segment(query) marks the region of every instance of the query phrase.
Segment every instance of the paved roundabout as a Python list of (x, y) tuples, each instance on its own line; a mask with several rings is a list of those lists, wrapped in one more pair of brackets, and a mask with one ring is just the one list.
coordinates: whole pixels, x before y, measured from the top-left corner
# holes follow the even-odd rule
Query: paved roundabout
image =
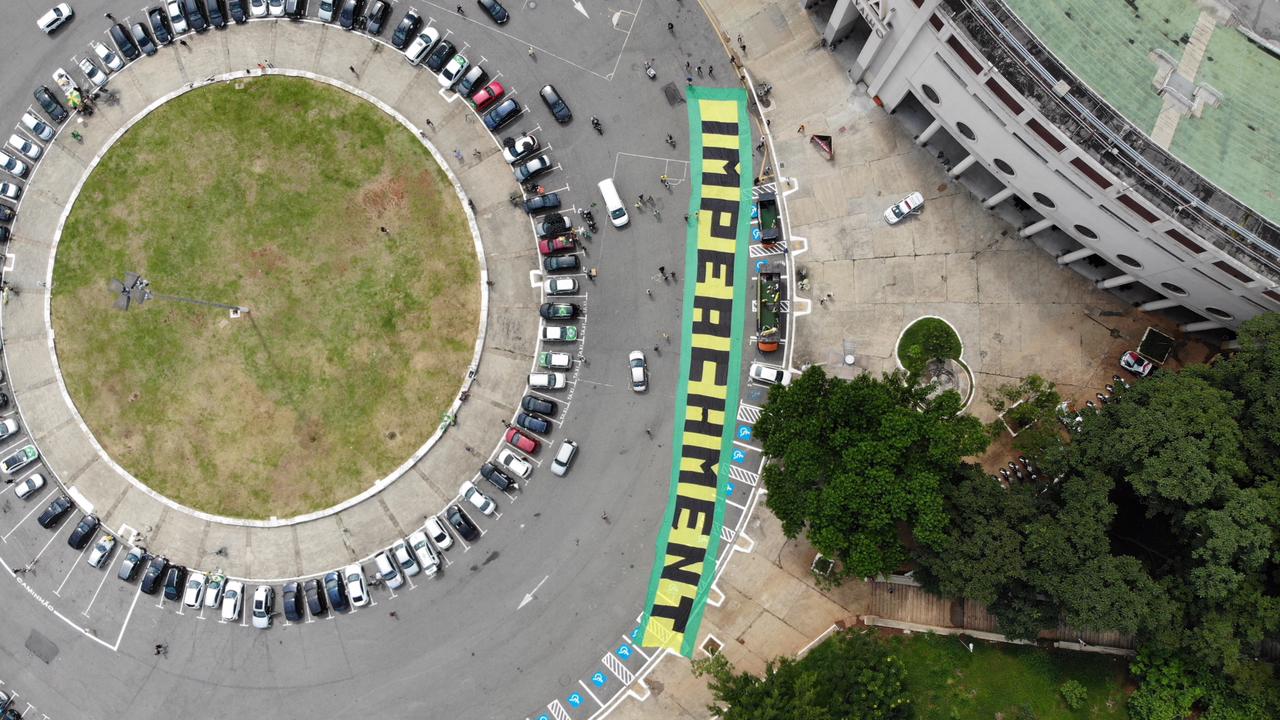
[[(649, 656), (626, 639), (642, 607), (667, 495), (678, 353), (666, 343), (681, 330), (681, 287), (653, 274), (658, 266), (685, 268), (681, 215), (689, 203), (688, 151), (666, 145), (666, 134), (688, 138), (685, 108), (643, 75), (644, 54), (721, 52), (706, 17), (676, 4), (663, 10), (681, 19), (681, 39), (668, 38), (662, 14), (582, 18), (571, 8), (522, 12), (503, 30), (429, 5), (419, 11), (527, 106), (524, 115), (500, 136), (536, 132), (557, 167), (544, 183), (580, 209), (596, 202), (595, 181), (610, 176), (655, 198), (652, 218), (639, 216), (625, 233), (606, 228), (582, 247), (582, 264), (599, 272), (572, 300), (585, 309), (568, 389), (551, 395), (559, 404), (547, 445), (572, 436), (583, 448), (568, 477), (556, 478), (540, 466), (519, 492), (491, 492), (500, 509), (490, 518), (471, 511), (483, 537), (445, 552), (446, 570), (437, 578), (412, 580), (398, 591), (375, 588), (371, 605), (337, 618), (331, 613), (261, 631), (150, 596), (114, 578), (118, 551), (106, 572), (94, 569), (33, 517), (63, 488), (78, 504), (64, 529), (91, 511), (126, 542), (145, 545), (177, 562), (257, 583), (304, 578), (371, 557), (456, 501), (457, 489), (495, 451), (536, 359), (542, 275), (529, 221), (507, 201), (516, 186), (496, 141), (469, 107), (385, 44), (317, 22), (264, 21), (189, 38), (112, 76), (114, 100), (67, 124), (32, 174), (8, 248), (5, 277), (21, 291), (3, 305), (4, 357), (22, 431), (0, 450), (35, 440), (51, 483), (29, 499), (3, 498), (0, 560), (17, 581), (4, 585), (8, 609), (5, 680), (47, 717), (151, 717), (241, 712), (294, 716), (378, 711), (386, 717), (523, 717), (545, 711), (549, 699), (584, 690), (592, 699), (578, 706), (555, 703), (565, 717), (588, 717), (642, 667)], [(345, 503), (313, 515), (245, 521), (190, 511), (129, 477), (94, 442), (68, 400), (52, 360), (47, 297), (52, 250), (80, 182), (128, 124), (170, 98), (208, 84), (240, 84), (265, 74), (311, 77), (364, 99), (412, 129), (443, 168), (482, 247), (483, 321), (476, 359), (462, 377), (447, 420), (401, 468)], [(85, 42), (99, 38), (94, 3), (82, 3), (75, 23), (54, 37), (65, 55), (85, 56)], [(625, 362), (628, 350), (650, 347), (651, 393), (631, 393)], [(557, 84), (579, 117), (559, 127), (535, 96), (545, 82)], [(31, 54), (13, 74), (40, 78), (64, 61)], [(26, 82), (0, 88), (11, 109), (24, 107), (30, 95)], [(566, 34), (591, 40), (547, 49), (535, 39)], [(585, 119), (595, 113), (606, 123), (604, 136), (591, 133)], [(587, 686), (605, 653), (606, 685)], [(655, 187), (659, 174), (676, 180), (669, 192)], [(724, 519), (733, 528), (750, 503)], [(550, 463), (545, 449), (533, 463)]]

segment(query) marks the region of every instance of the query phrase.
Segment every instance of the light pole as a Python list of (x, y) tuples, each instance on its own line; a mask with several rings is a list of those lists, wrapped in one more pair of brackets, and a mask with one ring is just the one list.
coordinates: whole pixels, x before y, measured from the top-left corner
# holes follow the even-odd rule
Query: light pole
[(158, 299), (227, 309), (233, 319), (250, 312), (247, 307), (166, 294), (155, 293), (150, 290), (150, 282), (137, 273), (129, 271), (125, 273), (124, 281), (112, 278), (108, 287), (116, 297), (112, 307), (126, 312), (131, 306), (140, 305), (151, 299)]

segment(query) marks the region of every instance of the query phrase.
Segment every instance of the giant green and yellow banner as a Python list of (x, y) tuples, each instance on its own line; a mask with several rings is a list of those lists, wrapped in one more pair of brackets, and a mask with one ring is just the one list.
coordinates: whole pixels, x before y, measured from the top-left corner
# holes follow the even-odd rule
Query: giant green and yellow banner
[(677, 393), (670, 497), (656, 552), (641, 633), (641, 646), (667, 648), (691, 658), (714, 573), (724, 513), (729, 455), (732, 449), (739, 385), (746, 296), (752, 172), (751, 138), (745, 90), (689, 87), (688, 102), (691, 136), (691, 217), (697, 218), (687, 229), (680, 385)]

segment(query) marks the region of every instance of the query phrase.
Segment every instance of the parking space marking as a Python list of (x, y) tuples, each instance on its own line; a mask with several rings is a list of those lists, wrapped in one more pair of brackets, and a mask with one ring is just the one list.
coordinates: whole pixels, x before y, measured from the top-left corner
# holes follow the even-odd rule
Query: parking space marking
[(15, 531), (33, 514), (39, 510), (44, 506), (44, 501), (48, 499), (53, 493), (53, 488), (46, 483), (46, 492), (37, 500), (31, 501), (33, 505), (31, 509), (19, 520), (17, 524), (2, 536), (0, 536), (0, 541), (7, 542), (7, 538)]
[(57, 538), (57, 533), (55, 531), (50, 533), (50, 537), (41, 550), (26, 566), (28, 570), (34, 566), (53, 541), (53, 540)]
[[(7, 456), (12, 453), (15, 449), (31, 443), (30, 437), (23, 433), (22, 438), (0, 451), (0, 456)], [(4, 270), (7, 272), (12, 270), (13, 268), (6, 264)], [(10, 254), (5, 256), (9, 262), (12, 260), (14, 256)]]
[(583, 689), (599, 706), (603, 707), (604, 703), (598, 698), (586, 683), (585, 683), (579, 678), (578, 683)]
[(103, 586), (107, 578), (110, 574), (109, 570), (110, 566), (110, 562), (104, 562), (105, 568), (103, 568), (102, 576), (103, 576), (89, 603), (81, 613), (84, 617), (89, 618), (89, 611), (92, 607), (100, 593)]
[(60, 593), (71, 576), (82, 562), (89, 551), (92, 544), (92, 540), (79, 554), (66, 574), (62, 582), (54, 593), (55, 596), (61, 597)]

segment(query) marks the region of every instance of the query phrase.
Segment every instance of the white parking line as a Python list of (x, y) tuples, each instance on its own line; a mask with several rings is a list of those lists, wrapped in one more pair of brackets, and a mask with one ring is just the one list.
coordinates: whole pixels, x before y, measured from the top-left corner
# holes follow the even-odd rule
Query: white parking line
[(57, 536), (57, 532), (52, 532), (50, 538), (38, 554), (28, 563), (26, 567), (29, 568), (33, 567)]
[(81, 614), (88, 619), (89, 616), (89, 612), (96, 600), (110, 572), (110, 562), (104, 562), (106, 567), (102, 568), (102, 578), (89, 603)]
[(43, 495), (37, 500), (30, 501), (33, 505), (26, 515), (11, 529), (0, 538), (0, 541), (7, 542), (7, 538), (15, 531), (33, 514), (44, 507), (44, 501), (48, 499), (53, 494), (53, 488), (46, 484), (46, 490)]
[(91, 547), (92, 540), (79, 554), (71, 567), (66, 574), (62, 582), (54, 593), (54, 595), (60, 597), (61, 591), (73, 573), (81, 564)]

